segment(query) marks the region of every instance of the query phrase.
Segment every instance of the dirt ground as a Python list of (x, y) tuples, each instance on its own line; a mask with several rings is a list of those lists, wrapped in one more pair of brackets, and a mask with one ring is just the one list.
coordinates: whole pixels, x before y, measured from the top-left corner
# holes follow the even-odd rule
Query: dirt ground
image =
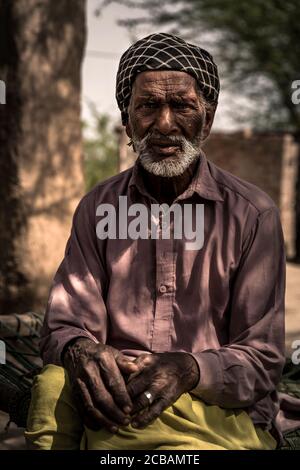
[[(291, 345), (294, 340), (300, 340), (300, 266), (289, 263), (287, 265), (286, 304), (286, 345), (287, 357), (290, 357), (292, 350)], [(7, 432), (3, 431), (8, 421), (8, 416), (4, 413), (0, 412), (0, 450), (11, 450), (15, 449), (22, 450), (26, 448), (22, 429), (18, 429), (15, 425), (11, 424)]]

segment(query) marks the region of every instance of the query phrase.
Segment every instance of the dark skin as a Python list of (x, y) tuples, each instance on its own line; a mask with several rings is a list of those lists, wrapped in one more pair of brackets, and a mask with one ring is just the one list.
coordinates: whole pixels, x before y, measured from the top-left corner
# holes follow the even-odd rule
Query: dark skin
[[(184, 137), (191, 141), (198, 141), (200, 134), (203, 141), (207, 138), (211, 129), (215, 112), (214, 107), (205, 111), (204, 103), (198, 93), (196, 80), (185, 72), (169, 71), (147, 71), (139, 74), (135, 80), (128, 112), (129, 120), (126, 126), (127, 135), (132, 138), (134, 133), (137, 138), (143, 138), (150, 132), (154, 132), (160, 135), (160, 139), (154, 139), (152, 152), (156, 160), (166, 159), (171, 160), (180, 159), (181, 153), (181, 148), (165, 148), (168, 136)], [(181, 176), (169, 178), (156, 176), (141, 168), (145, 184), (150, 193), (160, 203), (164, 202), (170, 204), (189, 186), (195, 172), (195, 168), (198, 163), (196, 160)]]
[(121, 352), (110, 346), (103, 344), (97, 344), (86, 338), (78, 338), (67, 346), (63, 358), (63, 364), (68, 373), (74, 396), (78, 410), (86, 426), (94, 430), (100, 429), (103, 426), (113, 433), (117, 431), (120, 425), (126, 425), (131, 421), (132, 403), (131, 399), (126, 387), (126, 382), (131, 373), (138, 372), (139, 369), (137, 365), (127, 359)]
[[(140, 355), (135, 361), (130, 361), (119, 351), (107, 345), (97, 344), (86, 338), (78, 338), (66, 347), (63, 360), (64, 366), (68, 372), (79, 411), (86, 425), (95, 430), (104, 426), (114, 434), (119, 427), (131, 423), (133, 427), (144, 428), (155, 419), (184, 393), (188, 392), (196, 386), (200, 377), (198, 366), (195, 360), (188, 352), (166, 352)], [(212, 124), (215, 110), (205, 110), (203, 101), (199, 95), (195, 79), (184, 72), (168, 71), (147, 71), (139, 74), (135, 81), (128, 111), (129, 119), (125, 130), (130, 138), (134, 135), (142, 140), (151, 131), (157, 136), (149, 142), (154, 159), (178, 159), (182, 154), (182, 148), (168, 141), (168, 136), (186, 137), (189, 141), (196, 142), (205, 139), (209, 134)], [(145, 184), (158, 202), (171, 204), (177, 196), (183, 193), (190, 183), (194, 173), (197, 162), (192, 165), (179, 177), (169, 178), (155, 176), (141, 169)], [(151, 392), (154, 402), (150, 405), (144, 391)]]

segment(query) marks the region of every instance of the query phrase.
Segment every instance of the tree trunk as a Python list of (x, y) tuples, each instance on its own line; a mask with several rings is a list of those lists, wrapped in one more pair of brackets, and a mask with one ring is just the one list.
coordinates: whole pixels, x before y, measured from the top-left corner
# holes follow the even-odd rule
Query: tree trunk
[(85, 15), (85, 0), (17, 0), (0, 0), (0, 79), (6, 83), (6, 104), (0, 104), (0, 314), (19, 312), (41, 307), (45, 301), (53, 275), (61, 259), (70, 228), (71, 216), (84, 188), (82, 161), (80, 111), (80, 73), (86, 36)]

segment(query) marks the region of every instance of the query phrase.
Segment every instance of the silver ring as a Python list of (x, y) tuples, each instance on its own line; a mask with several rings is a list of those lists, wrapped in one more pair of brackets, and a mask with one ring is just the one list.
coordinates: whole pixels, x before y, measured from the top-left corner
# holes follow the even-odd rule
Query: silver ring
[(154, 400), (152, 395), (151, 392), (147, 391), (145, 391), (144, 394), (148, 400), (150, 405), (152, 404)]

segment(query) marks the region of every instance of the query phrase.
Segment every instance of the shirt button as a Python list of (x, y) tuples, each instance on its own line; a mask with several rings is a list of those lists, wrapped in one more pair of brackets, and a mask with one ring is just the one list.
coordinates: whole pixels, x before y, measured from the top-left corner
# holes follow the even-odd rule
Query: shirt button
[(166, 293), (167, 291), (167, 287), (165, 285), (161, 285), (159, 288), (160, 293)]

